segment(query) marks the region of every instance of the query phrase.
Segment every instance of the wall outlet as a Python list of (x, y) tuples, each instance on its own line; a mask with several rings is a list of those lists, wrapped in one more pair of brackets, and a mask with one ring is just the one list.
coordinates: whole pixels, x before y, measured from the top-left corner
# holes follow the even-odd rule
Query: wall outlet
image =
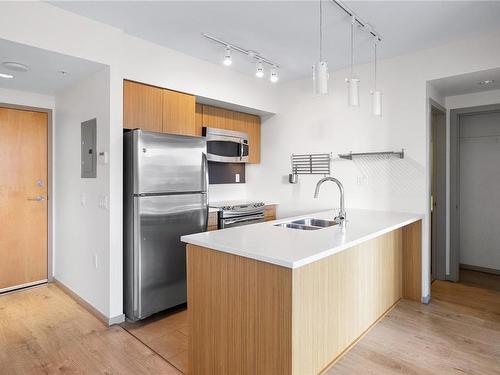
[(81, 193), (80, 200), (81, 206), (84, 207), (86, 206), (86, 195), (85, 193)]
[(94, 266), (97, 270), (98, 266), (98, 255), (95, 253), (93, 257), (94, 265)]
[(240, 182), (240, 174), (235, 174), (235, 182), (238, 183)]
[(107, 210), (108, 208), (108, 196), (106, 195), (100, 195), (99, 198), (98, 207), (102, 209)]

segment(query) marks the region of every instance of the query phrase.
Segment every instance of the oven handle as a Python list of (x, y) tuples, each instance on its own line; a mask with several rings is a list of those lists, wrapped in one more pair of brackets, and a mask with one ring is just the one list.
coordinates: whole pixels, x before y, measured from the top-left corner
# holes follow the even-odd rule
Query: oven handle
[(223, 219), (225, 225), (229, 225), (243, 222), (259, 220), (260, 219), (264, 219), (264, 214), (258, 214), (260, 215), (255, 215), (247, 216), (239, 218), (229, 219)]

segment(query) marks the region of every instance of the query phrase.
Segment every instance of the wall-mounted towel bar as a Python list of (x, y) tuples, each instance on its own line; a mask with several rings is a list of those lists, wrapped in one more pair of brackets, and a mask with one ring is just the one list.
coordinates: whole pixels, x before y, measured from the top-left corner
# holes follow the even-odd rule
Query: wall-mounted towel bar
[(339, 154), (338, 156), (343, 159), (346, 159), (351, 160), (356, 157), (377, 156), (393, 156), (398, 157), (402, 159), (404, 158), (404, 149), (403, 149), (399, 152), (390, 151), (382, 152), (377, 152), (357, 153), (353, 153), (351, 152), (347, 154)]

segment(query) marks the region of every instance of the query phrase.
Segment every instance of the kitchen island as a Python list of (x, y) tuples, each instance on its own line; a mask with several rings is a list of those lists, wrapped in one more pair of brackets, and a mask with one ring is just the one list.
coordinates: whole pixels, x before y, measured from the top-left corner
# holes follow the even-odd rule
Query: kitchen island
[(319, 374), (327, 368), (402, 297), (420, 302), (422, 278), (421, 265), (421, 215), (361, 210), (350, 210), (345, 229), (338, 225), (312, 230), (291, 229), (278, 224), (305, 218), (332, 220), (335, 215), (333, 210), (280, 220), (181, 237), (187, 245), (189, 344), (188, 367), (191, 374)]

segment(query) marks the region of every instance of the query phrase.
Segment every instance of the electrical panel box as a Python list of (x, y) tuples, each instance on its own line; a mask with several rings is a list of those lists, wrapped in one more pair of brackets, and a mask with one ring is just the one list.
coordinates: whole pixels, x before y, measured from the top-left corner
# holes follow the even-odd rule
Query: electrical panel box
[(97, 153), (96, 149), (97, 133), (97, 122), (95, 118), (94, 119), (88, 120), (81, 123), (81, 178), (97, 178)]

